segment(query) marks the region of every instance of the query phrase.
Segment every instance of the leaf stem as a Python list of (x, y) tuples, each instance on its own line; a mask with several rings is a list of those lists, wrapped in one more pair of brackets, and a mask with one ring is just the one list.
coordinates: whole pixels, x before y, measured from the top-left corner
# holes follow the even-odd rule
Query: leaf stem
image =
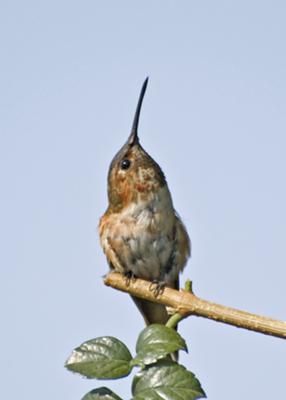
[(175, 329), (180, 321), (185, 317), (178, 313), (175, 313), (175, 314), (171, 316), (165, 325), (167, 327)]

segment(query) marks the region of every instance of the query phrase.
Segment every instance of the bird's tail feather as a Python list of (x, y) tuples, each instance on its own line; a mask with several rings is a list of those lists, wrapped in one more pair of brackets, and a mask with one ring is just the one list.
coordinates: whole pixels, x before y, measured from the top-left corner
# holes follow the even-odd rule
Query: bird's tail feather
[[(152, 302), (151, 301), (143, 300), (133, 296), (131, 296), (143, 317), (145, 321), (146, 325), (154, 324), (156, 323), (165, 325), (168, 320), (170, 316), (167, 312), (166, 307), (163, 305)], [(170, 355), (173, 361), (178, 361), (178, 352), (175, 352)]]

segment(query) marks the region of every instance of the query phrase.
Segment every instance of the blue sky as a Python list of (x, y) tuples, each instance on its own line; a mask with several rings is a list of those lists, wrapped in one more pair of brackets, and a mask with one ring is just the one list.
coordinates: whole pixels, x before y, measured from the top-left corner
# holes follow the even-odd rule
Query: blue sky
[[(0, 231), (2, 247), (0, 263), (1, 329), (1, 398), (80, 399), (88, 390), (106, 383), (81, 379), (63, 369), (64, 361), (75, 346), (96, 336), (113, 335), (123, 339), (133, 351), (136, 338), (143, 325), (141, 317), (127, 296), (103, 286), (102, 277), (107, 270), (107, 264), (98, 241), (97, 224), (107, 205), (106, 178), (110, 160), (128, 137), (141, 84), (146, 76), (150, 77), (140, 122), (141, 143), (161, 166), (166, 175), (176, 208), (187, 226), (193, 244), (193, 255), (181, 279), (192, 278), (197, 295), (216, 302), (285, 320), (286, 208), (285, 169), (286, 125), (285, 108), (286, 102), (285, 3), (281, 1), (203, 1), (124, 1), (122, 2), (28, 1), (3, 2), (0, 6), (1, 73), (0, 78), (0, 164), (1, 184)], [(209, 399), (279, 399), (284, 391), (286, 349), (284, 341), (241, 330), (198, 318), (190, 318), (182, 323), (180, 330), (189, 345), (189, 354), (182, 356), (182, 362), (198, 376)], [(109, 383), (123, 398), (130, 398), (130, 379), (123, 382)]]

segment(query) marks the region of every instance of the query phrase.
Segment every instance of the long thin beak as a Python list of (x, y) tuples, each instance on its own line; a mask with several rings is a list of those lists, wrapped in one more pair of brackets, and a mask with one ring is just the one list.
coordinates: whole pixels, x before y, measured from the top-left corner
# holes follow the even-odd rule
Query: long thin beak
[(136, 110), (134, 117), (133, 123), (130, 136), (129, 137), (127, 143), (132, 146), (133, 145), (139, 142), (138, 133), (138, 126), (141, 108), (146, 89), (147, 88), (148, 80), (150, 78), (147, 77), (143, 83), (138, 102)]

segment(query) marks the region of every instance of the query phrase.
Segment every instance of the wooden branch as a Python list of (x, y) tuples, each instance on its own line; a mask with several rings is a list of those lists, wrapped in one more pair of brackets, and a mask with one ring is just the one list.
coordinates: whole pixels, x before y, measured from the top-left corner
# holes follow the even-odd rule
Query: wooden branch
[(191, 315), (199, 316), (232, 325), (238, 327), (286, 339), (286, 322), (260, 316), (210, 302), (199, 298), (191, 292), (180, 290), (180, 291), (166, 287), (163, 292), (156, 297), (150, 289), (150, 282), (141, 279), (131, 280), (127, 286), (126, 279), (120, 273), (112, 272), (107, 275), (104, 280), (105, 285), (110, 286), (121, 291), (127, 292), (132, 295), (140, 298), (171, 307), (178, 313), (184, 317)]

